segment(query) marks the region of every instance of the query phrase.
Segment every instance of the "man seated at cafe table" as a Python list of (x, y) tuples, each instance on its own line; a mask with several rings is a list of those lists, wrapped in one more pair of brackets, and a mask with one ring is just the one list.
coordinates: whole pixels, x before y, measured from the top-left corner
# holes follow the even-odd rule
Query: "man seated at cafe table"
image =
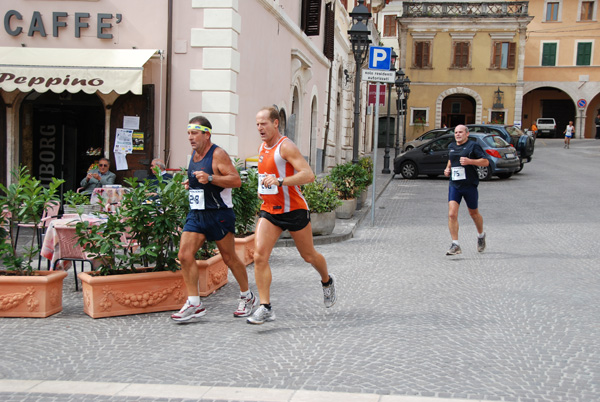
[(87, 194), (91, 194), (95, 188), (100, 188), (105, 185), (109, 185), (114, 184), (116, 178), (115, 174), (109, 171), (110, 165), (110, 161), (106, 158), (101, 158), (98, 163), (98, 169), (91, 169), (83, 179), (80, 183), (80, 185), (83, 189), (79, 191)]

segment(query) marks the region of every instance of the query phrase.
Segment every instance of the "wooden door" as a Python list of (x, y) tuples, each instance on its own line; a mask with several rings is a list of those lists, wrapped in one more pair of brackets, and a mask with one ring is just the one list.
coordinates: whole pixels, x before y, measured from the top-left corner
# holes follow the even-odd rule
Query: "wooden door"
[[(111, 170), (115, 171), (117, 176), (115, 184), (124, 184), (123, 179), (127, 177), (133, 177), (136, 171), (148, 171), (153, 156), (154, 136), (154, 84), (143, 85), (143, 95), (135, 95), (130, 92), (119, 97), (114, 103), (111, 110), (110, 131), (110, 148)], [(116, 133), (117, 128), (123, 128), (123, 120), (125, 116), (139, 116), (139, 130), (134, 131), (142, 133), (143, 139), (140, 143), (144, 145), (142, 150), (134, 150), (132, 154), (127, 155), (128, 170), (116, 170), (115, 156), (113, 151)]]

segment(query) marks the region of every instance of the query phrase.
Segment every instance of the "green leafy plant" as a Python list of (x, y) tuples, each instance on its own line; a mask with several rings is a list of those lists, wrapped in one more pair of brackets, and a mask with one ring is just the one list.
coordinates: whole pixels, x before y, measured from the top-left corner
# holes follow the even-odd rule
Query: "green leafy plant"
[(360, 178), (363, 173), (363, 169), (358, 164), (354, 164), (351, 162), (347, 162), (347, 163), (336, 165), (331, 171), (327, 177), (327, 180), (332, 183), (334, 190), (338, 193), (338, 197), (343, 200), (347, 200), (355, 198), (359, 195), (362, 190), (362, 182)]
[[(93, 258), (99, 259), (100, 263), (98, 274), (103, 275), (138, 272), (141, 267), (151, 267), (152, 271), (178, 270), (177, 255), (182, 231), (189, 208), (188, 193), (182, 184), (184, 176), (177, 172), (171, 180), (165, 180), (159, 175), (155, 181), (145, 180), (140, 182), (135, 178), (124, 179), (130, 190), (123, 195), (120, 206), (116, 212), (107, 215), (107, 221), (99, 226), (86, 222), (79, 222), (76, 227), (80, 243)], [(101, 205), (104, 210), (105, 205), (101, 199)]]
[(370, 185), (372, 184), (373, 178), (373, 160), (369, 157), (363, 157), (359, 159), (358, 164), (362, 170), (357, 178), (357, 184), (361, 187), (361, 191), (366, 189)]
[(220, 253), (217, 247), (216, 242), (212, 241), (205, 241), (202, 246), (197, 252), (195, 256), (196, 260), (205, 260), (210, 258)]
[(335, 190), (327, 186), (327, 181), (324, 179), (318, 179), (313, 182), (306, 184), (301, 187), (302, 193), (308, 204), (309, 210), (313, 213), (324, 213), (334, 211), (343, 202), (339, 199)]
[(254, 169), (243, 170), (241, 161), (237, 158), (234, 162), (242, 180), (241, 187), (232, 189), (233, 208), (236, 216), (236, 222), (235, 226), (236, 234), (241, 236), (252, 232), (255, 223), (255, 219), (262, 202), (258, 195), (258, 171)]
[[(0, 197), (0, 210), (2, 214), (2, 230), (0, 230), (0, 258), (9, 271), (13, 271), (18, 275), (34, 275), (34, 269), (32, 265), (33, 258), (38, 254), (39, 248), (35, 244), (43, 213), (48, 208), (59, 203), (58, 188), (65, 180), (53, 178), (47, 187), (42, 186), (41, 181), (30, 175), (28, 167), (20, 167), (10, 172), (14, 181), (6, 187), (0, 183), (0, 189), (3, 193)], [(18, 222), (26, 222), (34, 224), (34, 235), (29, 246), (25, 246), (23, 255), (18, 254), (13, 234), (13, 229)]]
[(90, 198), (89, 194), (79, 193), (72, 190), (67, 190), (63, 195), (64, 203), (69, 206), (74, 208), (80, 205), (90, 205)]

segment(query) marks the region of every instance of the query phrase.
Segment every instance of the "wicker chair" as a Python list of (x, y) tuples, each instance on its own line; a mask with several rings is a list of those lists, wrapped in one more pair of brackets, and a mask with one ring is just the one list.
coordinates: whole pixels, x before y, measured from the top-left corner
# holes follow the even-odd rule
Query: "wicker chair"
[(74, 275), (76, 291), (78, 290), (77, 271), (76, 261), (81, 261), (81, 272), (83, 272), (85, 262), (89, 263), (92, 270), (93, 270), (93, 261), (89, 259), (83, 247), (78, 244), (78, 240), (79, 238), (76, 233), (76, 228), (73, 226), (55, 226), (56, 233), (60, 246), (60, 258), (54, 261), (53, 269), (56, 269), (58, 262), (64, 260), (73, 262)]

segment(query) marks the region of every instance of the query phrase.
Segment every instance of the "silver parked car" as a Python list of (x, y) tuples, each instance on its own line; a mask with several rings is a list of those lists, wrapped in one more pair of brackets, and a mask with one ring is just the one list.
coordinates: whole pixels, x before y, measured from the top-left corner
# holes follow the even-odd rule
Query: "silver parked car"
[(438, 129), (434, 129), (429, 131), (425, 133), (413, 140), (406, 143), (403, 148), (403, 151), (407, 151), (411, 149), (415, 148), (429, 141), (439, 137), (449, 132), (449, 128), (440, 128)]

